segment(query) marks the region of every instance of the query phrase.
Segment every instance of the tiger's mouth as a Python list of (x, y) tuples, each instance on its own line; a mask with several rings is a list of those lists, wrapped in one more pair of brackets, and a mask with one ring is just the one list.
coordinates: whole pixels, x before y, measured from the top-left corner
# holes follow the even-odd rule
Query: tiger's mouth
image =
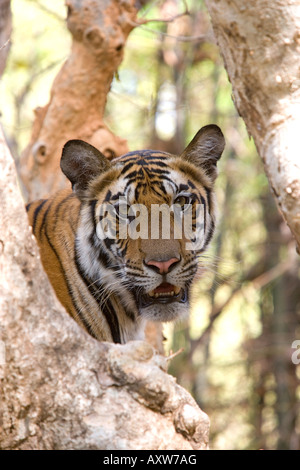
[(138, 293), (138, 304), (140, 308), (144, 308), (149, 306), (153, 304), (167, 304), (175, 302), (186, 303), (188, 299), (188, 295), (187, 288), (181, 288), (168, 283), (164, 282), (157, 287), (153, 290), (148, 293)]

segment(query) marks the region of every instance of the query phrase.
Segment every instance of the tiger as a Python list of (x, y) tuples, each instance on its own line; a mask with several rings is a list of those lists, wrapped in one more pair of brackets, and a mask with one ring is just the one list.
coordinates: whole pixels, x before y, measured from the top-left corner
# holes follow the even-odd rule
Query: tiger
[[(71, 184), (69, 188), (62, 189), (50, 197), (31, 202), (26, 206), (31, 227), (38, 244), (42, 263), (58, 299), (72, 318), (97, 340), (124, 344), (133, 340), (143, 340), (147, 321), (166, 322), (181, 320), (189, 316), (191, 288), (199, 266), (199, 257), (207, 248), (215, 231), (216, 209), (214, 186), (217, 175), (217, 163), (223, 153), (225, 141), (222, 131), (216, 124), (210, 124), (201, 128), (180, 155), (149, 149), (130, 152), (109, 161), (97, 148), (82, 140), (69, 140), (63, 147), (60, 164), (61, 169)], [(161, 207), (177, 208), (177, 217), (171, 209), (169, 224), (165, 223), (161, 212), (155, 226), (150, 223), (152, 207)], [(192, 227), (192, 236), (181, 232), (180, 236), (174, 236), (188, 208)], [(133, 206), (146, 209), (130, 237), (126, 230), (138, 220), (138, 211), (130, 211)], [(162, 236), (166, 225), (170, 225), (169, 236)], [(145, 236), (139, 236), (138, 224), (142, 228)], [(151, 229), (156, 228), (155, 236), (151, 236)], [(121, 228), (126, 236), (120, 236)]]

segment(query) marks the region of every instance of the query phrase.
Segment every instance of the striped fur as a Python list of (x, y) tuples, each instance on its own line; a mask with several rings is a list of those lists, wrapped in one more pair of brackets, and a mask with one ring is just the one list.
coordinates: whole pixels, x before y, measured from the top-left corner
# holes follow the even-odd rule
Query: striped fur
[[(211, 125), (201, 129), (180, 157), (161, 152), (148, 150), (131, 152), (109, 163), (95, 148), (81, 141), (69, 141), (63, 151), (61, 167), (72, 184), (74, 190), (62, 190), (48, 199), (34, 201), (27, 206), (30, 223), (40, 248), (42, 262), (58, 298), (72, 317), (97, 340), (121, 343), (142, 338), (146, 320), (169, 321), (187, 316), (189, 305), (189, 291), (197, 269), (197, 255), (205, 250), (214, 232), (215, 220), (215, 207), (213, 186), (216, 175), (216, 163), (224, 149), (224, 139), (219, 127)], [(203, 224), (203, 238), (197, 250), (187, 250), (185, 236), (178, 240), (174, 238), (174, 228), (171, 224), (171, 239), (133, 239), (129, 237), (122, 239), (99, 238), (97, 228), (101, 206), (106, 202), (117, 208), (120, 197), (129, 204), (143, 204), (150, 212), (151, 204), (173, 204), (181, 194), (193, 208), (193, 224), (196, 223), (194, 207), (198, 204), (204, 205)], [(162, 271), (160, 267), (169, 260), (174, 260), (168, 270)], [(120, 221), (117, 217), (117, 230)]]

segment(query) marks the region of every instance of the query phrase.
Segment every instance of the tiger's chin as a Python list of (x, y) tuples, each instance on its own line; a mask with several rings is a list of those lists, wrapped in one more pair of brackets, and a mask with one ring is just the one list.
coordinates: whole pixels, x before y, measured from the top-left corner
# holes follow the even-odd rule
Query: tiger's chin
[(188, 288), (177, 288), (170, 292), (166, 292), (166, 288), (160, 292), (151, 291), (150, 293), (139, 293), (137, 300), (140, 316), (148, 320), (165, 322), (174, 321), (178, 319), (183, 319), (187, 318), (189, 313)]

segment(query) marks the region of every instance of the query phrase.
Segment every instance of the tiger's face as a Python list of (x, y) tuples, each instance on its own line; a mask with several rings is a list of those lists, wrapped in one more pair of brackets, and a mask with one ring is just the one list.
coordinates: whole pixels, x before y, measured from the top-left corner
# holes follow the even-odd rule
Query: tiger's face
[(100, 281), (105, 296), (113, 295), (119, 299), (124, 308), (137, 318), (166, 322), (186, 316), (189, 308), (190, 289), (198, 267), (198, 257), (206, 248), (213, 234), (215, 222), (215, 208), (213, 186), (216, 175), (216, 163), (224, 149), (224, 138), (218, 126), (211, 125), (202, 128), (182, 154), (178, 156), (156, 151), (146, 150), (129, 153), (110, 162), (95, 148), (81, 141), (69, 141), (64, 148), (61, 164), (62, 169), (71, 181), (74, 190), (81, 201), (81, 216), (76, 238), (81, 266), (87, 275), (96, 285)]

